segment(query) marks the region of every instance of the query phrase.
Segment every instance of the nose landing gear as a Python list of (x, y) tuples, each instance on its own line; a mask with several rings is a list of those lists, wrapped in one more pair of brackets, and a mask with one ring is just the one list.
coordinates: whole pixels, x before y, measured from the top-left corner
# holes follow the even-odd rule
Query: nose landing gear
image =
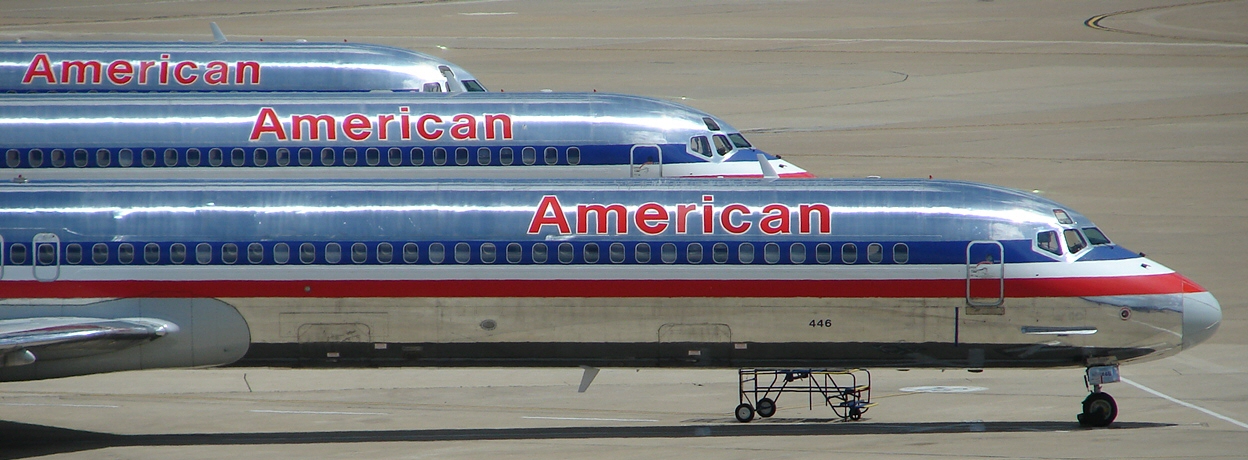
[(1102, 384), (1118, 382), (1120, 378), (1117, 364), (1108, 365), (1088, 366), (1085, 376), (1085, 385), (1089, 388), (1090, 394), (1082, 403), (1082, 412), (1076, 416), (1081, 426), (1092, 427), (1105, 427), (1110, 425), (1115, 419), (1118, 413), (1117, 405), (1114, 399), (1108, 394), (1101, 391)]

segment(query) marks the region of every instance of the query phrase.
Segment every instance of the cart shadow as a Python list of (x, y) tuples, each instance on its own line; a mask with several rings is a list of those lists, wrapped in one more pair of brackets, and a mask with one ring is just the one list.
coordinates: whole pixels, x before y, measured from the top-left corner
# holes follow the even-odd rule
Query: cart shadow
[[(846, 423), (836, 419), (768, 419), (746, 424), (727, 419), (688, 419), (680, 425), (465, 429), (382, 430), (239, 433), (207, 433), (120, 435), (14, 422), (0, 421), (0, 459), (15, 459), (116, 447), (148, 447), (171, 446), (315, 444), (340, 443), (450, 441), (645, 438), (743, 437), (762, 436), (820, 436), (876, 434), (1058, 432), (1084, 429), (1074, 422), (1040, 421), (996, 422), (973, 421), (965, 422), (875, 423), (866, 420)], [(1168, 427), (1175, 424), (1144, 422), (1117, 422), (1110, 429), (1134, 429)]]

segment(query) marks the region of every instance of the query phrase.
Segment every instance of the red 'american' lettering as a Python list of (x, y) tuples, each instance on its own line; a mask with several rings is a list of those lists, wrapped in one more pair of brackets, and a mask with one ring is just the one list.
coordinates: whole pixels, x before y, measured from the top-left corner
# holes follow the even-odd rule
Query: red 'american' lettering
[(545, 195), (539, 202), (531, 218), (527, 233), (534, 235), (547, 231), (554, 231), (561, 235), (626, 234), (634, 230), (644, 235), (659, 235), (671, 230), (676, 234), (688, 234), (690, 226), (700, 228), (701, 234), (721, 234), (740, 235), (755, 229), (766, 235), (831, 234), (831, 209), (826, 203), (804, 203), (793, 206), (781, 203), (771, 203), (756, 209), (741, 203), (715, 204), (713, 194), (702, 195), (700, 203), (684, 203), (669, 205), (651, 202), (632, 207), (617, 203), (604, 204), (600, 203), (577, 204), (574, 212), (567, 211), (556, 195)]
[(160, 54), (160, 61), (143, 61), (117, 60), (106, 63), (95, 60), (62, 60), (54, 63), (47, 53), (38, 53), (32, 58), (22, 78), (22, 84), (33, 84), (62, 85), (109, 84), (118, 86), (137, 85), (175, 85), (187, 86), (201, 82), (208, 85), (260, 85), (262, 65), (254, 61), (239, 61), (232, 63), (221, 61), (211, 61), (203, 64), (191, 61), (170, 61), (170, 54)]
[(412, 115), (408, 107), (399, 107), (398, 113), (367, 115), (354, 112), (340, 118), (330, 114), (292, 114), (284, 121), (273, 107), (262, 107), (255, 118), (249, 140), (304, 141), (337, 140), (339, 134), (353, 141), (378, 140), (412, 140), (414, 134), (425, 141), (434, 141), (448, 137), (453, 140), (509, 140), (513, 138), (513, 124), (511, 116), (506, 114), (489, 114), (475, 115), (463, 113), (444, 118), (435, 114)]

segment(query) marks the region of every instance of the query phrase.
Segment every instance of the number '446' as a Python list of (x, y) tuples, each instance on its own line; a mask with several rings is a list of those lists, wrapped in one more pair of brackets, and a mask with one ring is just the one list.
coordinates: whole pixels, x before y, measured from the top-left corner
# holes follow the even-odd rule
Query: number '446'
[(832, 323), (830, 319), (819, 319), (810, 321), (809, 326), (813, 328), (823, 328), (832, 327)]

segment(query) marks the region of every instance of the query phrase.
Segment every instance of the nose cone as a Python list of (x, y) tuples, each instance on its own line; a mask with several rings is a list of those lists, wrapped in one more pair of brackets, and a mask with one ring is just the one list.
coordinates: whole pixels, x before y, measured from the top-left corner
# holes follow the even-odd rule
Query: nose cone
[(1208, 292), (1184, 294), (1182, 318), (1182, 349), (1188, 349), (1206, 340), (1216, 332), (1222, 318), (1222, 314), (1219, 302)]

